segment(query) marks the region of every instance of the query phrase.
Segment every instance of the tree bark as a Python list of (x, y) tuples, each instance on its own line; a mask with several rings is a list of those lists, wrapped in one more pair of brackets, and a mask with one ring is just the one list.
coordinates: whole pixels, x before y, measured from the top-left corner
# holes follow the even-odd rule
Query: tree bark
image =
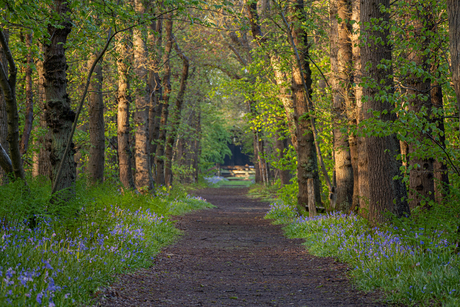
[(128, 70), (129, 66), (128, 61), (128, 56), (129, 58), (127, 47), (126, 35), (120, 34), (116, 44), (118, 55), (117, 63), (118, 75), (118, 83), (117, 98), (118, 102), (117, 127), (118, 147), (119, 173), (120, 180), (125, 188), (135, 189), (134, 179), (132, 172), (132, 156), (129, 139), (130, 133), (130, 127), (129, 120), (130, 114), (129, 110), (130, 102), (128, 98), (129, 86), (129, 79)]
[(459, 119), (460, 117), (460, 0), (447, 0), (447, 6), (449, 29), (449, 41), (451, 61), (452, 82), (456, 95), (457, 103), (457, 107), (459, 111)]
[(187, 87), (187, 82), (189, 74), (189, 60), (178, 46), (177, 42), (175, 42), (175, 48), (179, 56), (183, 61), (183, 68), (181, 78), (179, 91), (176, 98), (174, 112), (170, 118), (170, 126), (171, 128), (168, 135), (166, 144), (165, 153), (166, 164), (165, 171), (165, 184), (169, 186), (172, 185), (172, 164), (173, 148), (176, 138), (178, 128), (180, 121), (184, 97), (185, 92)]
[[(88, 174), (89, 184), (93, 184), (102, 183), (104, 179), (105, 149), (105, 138), (104, 115), (104, 106), (102, 90), (103, 74), (101, 64), (97, 64), (94, 70), (89, 89), (90, 93), (89, 98), (89, 108), (88, 112), (89, 116), (89, 123), (90, 145), (88, 165)], [(88, 62), (88, 67), (91, 67), (92, 63), (96, 60), (97, 55), (93, 53)]]
[[(134, 70), (140, 85), (135, 89), (135, 102), (136, 108), (134, 116), (134, 123), (136, 128), (135, 137), (135, 166), (136, 170), (135, 177), (136, 185), (138, 189), (153, 189), (153, 183), (150, 176), (149, 134), (148, 130), (149, 124), (150, 89), (148, 79), (148, 72), (147, 68), (148, 58), (146, 46), (141, 27), (135, 27), (133, 30)], [(142, 0), (135, 0), (134, 3), (136, 12), (140, 14), (145, 14), (145, 9)]]
[(165, 166), (165, 148), (169, 110), (169, 102), (171, 90), (171, 85), (170, 81), (171, 73), (170, 59), (169, 59), (173, 43), (172, 28), (173, 26), (172, 15), (168, 14), (166, 18), (165, 27), (167, 41), (163, 56), (164, 75), (162, 79), (163, 87), (163, 95), (162, 110), (160, 122), (160, 128), (158, 140), (157, 149), (155, 156), (156, 174), (156, 184), (161, 185), (165, 185), (165, 176), (164, 172)]
[[(150, 88), (152, 92), (150, 96), (149, 125), (149, 137), (150, 151), (151, 169), (155, 171), (154, 157), (156, 152), (160, 126), (160, 122), (162, 110), (162, 103), (160, 103), (161, 93), (162, 89), (159, 71), (160, 64), (159, 60), (161, 56), (162, 34), (162, 17), (155, 21), (157, 22), (152, 23), (149, 39), (151, 43), (151, 49), (154, 53), (150, 70), (149, 71), (149, 78)], [(154, 174), (154, 178), (156, 178), (156, 174)]]
[[(418, 47), (410, 46), (408, 52), (408, 60), (416, 65), (417, 69), (409, 75), (407, 79), (408, 111), (413, 113), (418, 117), (423, 108), (427, 113), (426, 119), (430, 118), (431, 104), (431, 96), (430, 94), (431, 80), (424, 75), (419, 73), (419, 69), (429, 73), (429, 55), (424, 52), (430, 48), (430, 39), (426, 32), (426, 26), (429, 22), (427, 17), (428, 12), (420, 10), (417, 6), (416, 1), (412, 1), (415, 10), (415, 17), (408, 18), (407, 24), (413, 26), (413, 30), (408, 33), (408, 40), (414, 39), (420, 46), (420, 50), (414, 49)], [(409, 164), (409, 182), (408, 201), (410, 209), (420, 206), (421, 202), (425, 200), (434, 200), (435, 195), (434, 186), (433, 165), (434, 159), (421, 157), (416, 151), (420, 149), (416, 142), (408, 142)], [(426, 135), (417, 131), (416, 139), (422, 143), (426, 140)]]
[[(362, 64), (362, 75), (376, 85), (363, 87), (363, 94), (367, 99), (363, 103), (363, 110), (364, 120), (372, 119), (373, 113), (368, 110), (381, 112), (380, 119), (389, 123), (397, 118), (393, 112), (393, 106), (387, 99), (379, 99), (379, 90), (391, 91), (392, 85), (392, 76), (391, 65), (387, 70), (384, 65), (379, 65), (384, 61), (391, 61), (391, 50), (388, 43), (389, 29), (379, 23), (389, 24), (389, 14), (381, 12), (380, 7), (389, 8), (389, 0), (373, 0), (365, 1), (361, 0), (361, 33), (367, 41), (361, 48)], [(364, 149), (367, 155), (367, 164), (360, 165), (367, 173), (367, 182), (362, 182), (360, 177), (360, 185), (368, 184), (368, 195), (364, 195), (361, 190), (361, 195), (368, 204), (368, 217), (371, 222), (383, 222), (387, 220), (385, 213), (390, 212), (399, 217), (409, 213), (406, 190), (400, 178), (395, 180), (394, 178), (401, 175), (399, 169), (400, 165), (396, 159), (399, 150), (398, 141), (395, 134), (383, 137), (373, 136), (366, 137), (364, 141), (365, 145)], [(380, 24), (375, 25), (376, 21)]]
[[(311, 85), (312, 83), (310, 65), (307, 59), (308, 55), (308, 39), (307, 34), (301, 25), (305, 20), (303, 0), (291, 0), (289, 4), (291, 31), (294, 45), (298, 52), (299, 58), (294, 55), (293, 58), (294, 63), (300, 61), (300, 65), (294, 65), (292, 75), (292, 89), (294, 104), (294, 116), (296, 124), (297, 150), (297, 178), (299, 187), (298, 202), (297, 206), (300, 213), (305, 212), (306, 208), (310, 209), (309, 215), (312, 216), (317, 212), (312, 207), (321, 204), (321, 199), (320, 190), (315, 182), (319, 182), (317, 155), (314, 137), (310, 115), (308, 114), (309, 110), (308, 99), (311, 99)], [(315, 180), (314, 189), (315, 197), (309, 197), (309, 192), (312, 192), (310, 179)], [(310, 204), (313, 198), (317, 204)], [(304, 82), (306, 87), (308, 92), (305, 91)]]
[[(9, 156), (9, 144), (7, 140), (8, 132), (7, 117), (5, 97), (4, 93), (0, 90), (0, 144), (2, 144), (4, 152)], [(9, 183), (9, 180), (7, 174), (1, 167), (0, 169), (0, 185)], [(0, 47), (0, 60), (4, 68), (6, 69), (8, 68), (8, 64), (4, 50)], [(5, 35), (9, 34), (5, 31)]]
[[(39, 59), (36, 64), (37, 72), (37, 98), (36, 102), (38, 106), (41, 111), (39, 117), (39, 125), (36, 126), (36, 135), (39, 135), (36, 139), (38, 151), (34, 155), (34, 160), (33, 177), (44, 176), (51, 179), (51, 168), (50, 153), (47, 149), (46, 143), (49, 143), (51, 138), (50, 133), (47, 128), (47, 124), (44, 111), (43, 111), (46, 103), (45, 82), (44, 72), (43, 61)], [(43, 45), (40, 45), (41, 52), (43, 52)]]
[[(288, 139), (284, 138), (283, 133), (285, 128), (279, 127), (278, 127), (276, 131), (275, 137), (276, 157), (277, 155), (278, 164), (281, 164), (281, 159), (282, 161), (285, 157), (285, 151), (287, 148), (287, 140)], [(289, 170), (283, 169), (283, 166), (280, 166), (278, 169), (280, 181), (282, 186), (283, 186), (290, 183), (290, 175)], [(283, 122), (283, 119), (279, 118), (277, 122)]]
[(33, 85), (32, 76), (33, 72), (32, 69), (33, 63), (31, 47), (32, 49), (32, 34), (27, 34), (25, 38), (26, 47), (29, 51), (27, 55), (27, 65), (25, 71), (26, 100), (26, 114), (23, 133), (21, 139), (20, 148), (21, 156), (27, 152), (29, 145), (29, 141), (33, 125), (33, 113), (34, 109), (33, 98)]
[(352, 30), (350, 22), (351, 12), (351, 0), (332, 0), (330, 5), (331, 31), (330, 39), (331, 43), (331, 66), (333, 73), (332, 81), (333, 95), (333, 114), (334, 118), (333, 141), (335, 168), (335, 181), (336, 185), (335, 200), (336, 209), (343, 212), (348, 212), (352, 206), (354, 181), (348, 134), (344, 129), (349, 122), (347, 111), (353, 104), (352, 90), (351, 86), (353, 81), (352, 76), (352, 48), (350, 34)]
[[(364, 116), (362, 110), (361, 61), (360, 38), (359, 40), (360, 30), (360, 0), (352, 0), (352, 20), (355, 21), (352, 26), (353, 32), (351, 37), (352, 45), (353, 76), (354, 80), (354, 95), (355, 103), (354, 107), (348, 110), (349, 112), (350, 126), (354, 126), (357, 127), (357, 124), (363, 120)], [(351, 210), (355, 211), (359, 209), (361, 204), (360, 191), (367, 195), (368, 186), (364, 184), (361, 184), (361, 180), (367, 183), (367, 173), (364, 169), (359, 167), (360, 164), (367, 165), (367, 154), (364, 147), (364, 138), (356, 134), (352, 133), (349, 140), (351, 160), (352, 162), (354, 182), (352, 207)], [(365, 206), (365, 201), (361, 203)]]
[(50, 37), (49, 44), (45, 42), (44, 63), (44, 69), (46, 96), (45, 115), (47, 125), (50, 130), (50, 141), (47, 145), (50, 152), (50, 158), (52, 169), (51, 180), (54, 181), (58, 171), (61, 160), (63, 159), (62, 176), (56, 186), (56, 191), (60, 191), (65, 190), (65, 195), (60, 196), (61, 199), (67, 199), (71, 197), (75, 194), (76, 169), (74, 159), (74, 144), (65, 157), (63, 155), (65, 151), (67, 141), (71, 133), (72, 124), (75, 118), (75, 114), (71, 109), (70, 100), (67, 90), (67, 64), (65, 54), (65, 45), (72, 28), (72, 24), (70, 18), (70, 1), (64, 0), (54, 0), (54, 8), (57, 18), (54, 22), (59, 24), (58, 28), (52, 24), (48, 25), (48, 32)]

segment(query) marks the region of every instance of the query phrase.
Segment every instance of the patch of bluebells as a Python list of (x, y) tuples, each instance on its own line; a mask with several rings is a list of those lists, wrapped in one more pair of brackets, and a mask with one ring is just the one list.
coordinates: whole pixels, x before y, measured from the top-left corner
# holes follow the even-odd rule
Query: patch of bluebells
[(220, 182), (221, 181), (227, 181), (229, 180), (225, 178), (220, 176), (213, 176), (211, 177), (204, 177), (205, 181), (209, 184), (216, 184)]
[(267, 217), (276, 219), (285, 223), (290, 222), (285, 228), (288, 236), (306, 238), (305, 244), (311, 253), (320, 256), (332, 256), (348, 263), (354, 268), (352, 274), (361, 287), (368, 290), (378, 287), (387, 291), (394, 300), (410, 304), (431, 302), (435, 300), (454, 306), (460, 305), (460, 256), (453, 251), (457, 251), (457, 244), (448, 242), (442, 231), (438, 230), (427, 231), (423, 228), (411, 229), (399, 229), (395, 226), (384, 229), (378, 228), (370, 228), (364, 219), (354, 214), (347, 215), (337, 212), (320, 215), (313, 217), (295, 217), (294, 211), (282, 203), (271, 204)]
[(151, 255), (161, 247), (159, 235), (163, 232), (167, 231), (171, 232), (173, 227), (163, 216), (159, 216), (148, 209), (144, 210), (140, 209), (134, 212), (117, 207), (105, 210), (109, 227), (95, 223), (78, 228), (73, 231), (55, 232), (55, 223), (60, 222), (49, 218), (42, 218), (35, 229), (26, 228), (27, 223), (18, 223), (14, 225), (6, 221), (0, 221), (0, 305), (49, 306), (58, 306), (69, 305), (82, 297), (81, 292), (95, 287), (110, 278), (110, 276), (127, 268), (134, 267), (145, 261), (150, 260)]

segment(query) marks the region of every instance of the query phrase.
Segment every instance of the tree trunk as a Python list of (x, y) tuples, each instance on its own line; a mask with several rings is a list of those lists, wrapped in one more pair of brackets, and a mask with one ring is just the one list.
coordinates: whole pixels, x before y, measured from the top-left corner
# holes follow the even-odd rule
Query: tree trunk
[[(293, 65), (292, 82), (292, 91), (293, 95), (296, 127), (297, 147), (297, 178), (299, 187), (298, 202), (297, 206), (300, 213), (305, 213), (306, 208), (312, 209), (308, 214), (312, 216), (317, 212), (311, 208), (317, 204), (311, 204), (313, 198), (319, 206), (321, 202), (320, 190), (316, 182), (319, 182), (317, 156), (314, 137), (311, 120), (308, 114), (309, 108), (307, 99), (311, 99), (311, 83), (312, 85), (311, 72), (308, 60), (308, 39), (307, 34), (301, 25), (305, 20), (303, 0), (290, 1), (290, 10), (291, 35), (299, 56), (298, 60), (294, 54), (293, 59), (294, 63), (300, 61), (300, 65)], [(309, 197), (309, 193), (314, 189), (315, 197)], [(315, 188), (311, 190), (311, 180), (308, 179), (313, 179)], [(306, 87), (309, 92), (305, 92), (304, 81)]]
[(50, 141), (47, 145), (50, 152), (50, 158), (52, 169), (51, 179), (53, 183), (58, 171), (61, 160), (63, 159), (62, 175), (56, 187), (58, 192), (66, 189), (65, 195), (60, 196), (61, 199), (67, 199), (73, 196), (75, 192), (76, 169), (74, 159), (74, 145), (72, 144), (71, 149), (65, 157), (63, 155), (66, 147), (66, 143), (70, 135), (72, 124), (75, 118), (75, 114), (71, 109), (70, 100), (67, 90), (67, 64), (65, 54), (65, 46), (67, 38), (71, 31), (72, 25), (70, 18), (70, 1), (56, 0), (54, 2), (58, 20), (54, 21), (59, 24), (58, 28), (49, 24), (48, 31), (50, 38), (49, 43), (44, 45), (45, 50), (44, 55), (44, 69), (46, 96), (45, 115), (47, 125), (50, 130)]
[[(383, 222), (387, 220), (385, 213), (390, 212), (399, 217), (409, 213), (406, 190), (400, 178), (395, 180), (394, 178), (401, 175), (399, 170), (400, 164), (395, 158), (399, 151), (398, 141), (395, 134), (383, 137), (373, 136), (366, 137), (364, 141), (365, 145), (364, 149), (367, 156), (367, 164), (360, 165), (367, 173), (367, 182), (362, 182), (360, 177), (360, 185), (368, 184), (367, 195), (360, 193), (364, 200), (368, 202), (368, 217), (371, 222)], [(381, 120), (390, 122), (395, 120), (395, 115), (391, 112), (394, 106), (387, 100), (378, 99), (379, 92), (383, 86), (387, 92), (392, 86), (392, 73), (391, 68), (386, 69), (381, 65), (382, 61), (391, 61), (391, 50), (388, 43), (389, 35), (389, 29), (381, 24), (373, 25), (377, 22), (389, 24), (389, 14), (380, 12), (380, 7), (389, 8), (389, 0), (370, 0), (361, 2), (361, 33), (367, 41), (361, 48), (362, 64), (362, 75), (376, 86), (367, 86), (363, 88), (363, 96), (368, 97), (363, 104), (364, 121), (373, 118), (373, 113), (367, 110), (379, 111)]]
[[(4, 92), (0, 91), (0, 143), (3, 147), (4, 153), (8, 155), (9, 159), (9, 145), (7, 139), (8, 131), (6, 105)], [(0, 169), (0, 185), (9, 183), (9, 180), (7, 174), (1, 167)], [(4, 50), (0, 47), (0, 59), (5, 70), (9, 69), (5, 54)], [(5, 30), (5, 36), (7, 33)]]
[[(278, 168), (279, 176), (281, 183), (282, 187), (283, 186), (290, 183), (290, 175), (289, 170), (283, 169), (283, 166), (281, 166), (281, 162), (285, 157), (285, 151), (287, 148), (287, 140), (283, 135), (284, 129), (279, 127), (276, 131), (275, 138), (275, 146), (276, 154), (279, 166)], [(279, 117), (278, 122), (282, 122), (284, 120), (280, 118)]]
[[(429, 62), (429, 55), (425, 54), (425, 51), (430, 48), (430, 41), (429, 37), (426, 33), (426, 25), (429, 21), (427, 17), (428, 12), (419, 10), (416, 5), (416, 1), (412, 1), (416, 11), (415, 17), (407, 18), (407, 24), (414, 28), (407, 34), (408, 40), (413, 39), (419, 43), (421, 50), (414, 49), (408, 50), (408, 60), (416, 65), (416, 70), (409, 75), (407, 79), (408, 111), (413, 113), (418, 117), (423, 108), (427, 111), (427, 119), (431, 112), (431, 96), (430, 94), (431, 80), (424, 75), (419, 73), (419, 69), (426, 72), (430, 71)], [(433, 167), (434, 158), (422, 158), (416, 152), (419, 147), (417, 142), (409, 142), (409, 189), (408, 193), (410, 210), (419, 206), (424, 199), (434, 200), (435, 195), (434, 190)], [(423, 144), (427, 136), (421, 133), (414, 137)]]
[(135, 189), (134, 179), (132, 172), (132, 154), (130, 148), (129, 138), (130, 134), (129, 115), (130, 117), (129, 107), (130, 103), (128, 98), (129, 86), (129, 79), (128, 70), (129, 66), (128, 61), (128, 54), (126, 36), (122, 34), (120, 34), (116, 44), (117, 50), (119, 57), (117, 60), (118, 76), (118, 89), (117, 94), (118, 106), (117, 125), (119, 172), (121, 182), (125, 188)]
[(449, 35), (450, 49), (451, 63), (452, 81), (453, 85), (456, 95), (457, 103), (457, 107), (459, 111), (459, 119), (460, 117), (460, 0), (447, 0), (447, 6), (449, 29)]
[[(149, 40), (151, 43), (151, 49), (154, 54), (152, 57), (152, 66), (149, 72), (149, 78), (150, 88), (152, 92), (150, 96), (149, 125), (149, 137), (151, 170), (155, 170), (154, 158), (157, 147), (157, 141), (159, 136), (160, 122), (162, 110), (162, 104), (160, 101), (162, 88), (161, 87), (161, 80), (159, 74), (159, 67), (160, 65), (159, 60), (161, 56), (162, 34), (162, 18), (159, 18), (157, 21), (151, 24), (151, 30), (149, 36)], [(154, 178), (156, 178), (156, 174), (154, 174)]]
[(165, 184), (169, 186), (172, 185), (172, 166), (173, 146), (176, 140), (177, 131), (180, 124), (180, 121), (184, 97), (187, 85), (187, 81), (189, 73), (189, 59), (185, 55), (180, 49), (176, 41), (175, 46), (177, 52), (179, 56), (183, 61), (183, 67), (180, 84), (179, 92), (178, 92), (175, 104), (174, 113), (170, 118), (170, 130), (167, 139), (165, 151), (166, 166), (165, 169)]
[[(89, 88), (90, 93), (89, 98), (89, 108), (88, 112), (89, 116), (89, 123), (90, 145), (88, 165), (88, 174), (89, 184), (103, 183), (104, 177), (105, 149), (104, 106), (102, 88), (103, 76), (101, 64), (97, 64), (95, 68)], [(93, 53), (88, 62), (88, 67), (90, 67), (97, 57), (97, 55)]]
[(333, 109), (334, 123), (333, 136), (334, 140), (333, 144), (334, 150), (336, 191), (335, 196), (336, 209), (343, 212), (348, 212), (352, 206), (353, 196), (353, 172), (348, 135), (343, 129), (348, 124), (347, 111), (352, 105), (353, 98), (351, 86), (353, 81), (352, 74), (352, 48), (350, 36), (352, 29), (349, 21), (351, 16), (351, 0), (332, 0), (331, 3), (330, 17), (332, 26), (330, 39), (331, 43), (331, 67), (333, 71), (332, 85), (333, 91)]
[[(149, 124), (150, 88), (149, 88), (147, 64), (148, 58), (146, 46), (141, 27), (135, 27), (133, 31), (134, 71), (139, 81), (139, 85), (135, 90), (135, 102), (136, 108), (134, 116), (134, 123), (136, 128), (135, 137), (135, 169), (136, 167), (135, 179), (137, 188), (141, 189), (153, 189), (153, 182), (151, 182), (150, 171), (149, 152), (150, 148), (149, 141), (149, 131), (148, 133)], [(135, 0), (134, 3), (136, 12), (140, 14), (145, 14), (145, 9), (142, 0)]]
[(27, 34), (25, 38), (26, 42), (26, 46), (29, 51), (27, 55), (27, 64), (25, 72), (26, 99), (26, 116), (25, 120), (23, 133), (21, 138), (20, 149), (21, 155), (23, 155), (27, 152), (29, 145), (29, 140), (33, 125), (33, 113), (34, 109), (33, 102), (33, 94), (32, 67), (33, 63), (32, 54), (31, 47), (32, 49), (32, 34)]
[[(352, 0), (352, 19), (354, 22), (352, 28), (353, 31), (351, 36), (352, 48), (352, 52), (354, 87), (354, 106), (348, 110), (348, 117), (350, 121), (350, 126), (357, 127), (357, 124), (362, 120), (364, 115), (362, 112), (362, 88), (359, 84), (362, 82), (361, 73), (361, 56), (359, 35), (360, 35), (360, 0)], [(366, 164), (367, 157), (362, 150), (365, 149), (360, 147), (363, 143), (363, 138), (354, 133), (351, 133), (349, 141), (351, 158), (353, 170), (353, 198), (351, 211), (354, 211), (359, 209), (361, 203), (360, 194), (361, 188), (364, 192), (367, 186), (361, 186), (360, 182), (361, 178), (365, 178), (366, 174), (360, 174), (359, 164), (362, 163)], [(367, 182), (367, 179), (362, 179), (366, 182)]]
[[(51, 169), (50, 153), (47, 149), (46, 144), (50, 142), (51, 137), (50, 133), (47, 128), (47, 124), (44, 111), (43, 111), (46, 104), (45, 82), (43, 62), (42, 60), (38, 60), (36, 65), (38, 78), (37, 79), (37, 103), (40, 110), (42, 110), (39, 115), (40, 121), (39, 125), (36, 126), (36, 135), (39, 135), (36, 139), (37, 143), (38, 152), (34, 154), (34, 162), (33, 177), (44, 176), (51, 179)], [(43, 51), (43, 45), (40, 45), (40, 50)]]
[(163, 84), (163, 95), (162, 110), (160, 122), (160, 128), (158, 140), (157, 149), (155, 156), (156, 174), (156, 184), (161, 185), (165, 185), (165, 176), (164, 172), (165, 166), (165, 150), (167, 130), (167, 126), (169, 111), (169, 102), (171, 90), (171, 85), (170, 81), (171, 73), (170, 59), (169, 59), (172, 48), (173, 40), (172, 31), (173, 23), (171, 13), (166, 17), (165, 28), (167, 41), (163, 56), (163, 65), (164, 69)]

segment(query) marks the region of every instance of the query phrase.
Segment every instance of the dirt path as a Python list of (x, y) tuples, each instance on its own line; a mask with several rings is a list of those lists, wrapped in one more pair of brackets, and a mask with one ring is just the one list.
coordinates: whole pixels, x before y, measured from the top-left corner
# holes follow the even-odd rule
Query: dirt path
[(385, 306), (375, 302), (378, 298), (377, 294), (365, 294), (354, 289), (346, 277), (347, 267), (329, 258), (316, 258), (306, 252), (301, 240), (291, 240), (284, 237), (280, 227), (271, 225), (269, 221), (262, 219), (268, 208), (268, 204), (245, 197), (248, 189), (238, 188), (204, 189), (196, 193), (218, 207), (217, 208), (195, 212), (176, 218), (178, 227), (185, 231), (185, 235), (174, 245), (167, 248), (156, 258), (154, 266), (136, 273), (123, 275), (118, 282), (106, 291), (100, 306)]

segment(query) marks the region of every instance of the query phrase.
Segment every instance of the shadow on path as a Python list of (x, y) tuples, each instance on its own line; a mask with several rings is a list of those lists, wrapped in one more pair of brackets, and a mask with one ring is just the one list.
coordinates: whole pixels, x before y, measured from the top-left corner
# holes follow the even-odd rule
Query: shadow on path
[(347, 266), (337, 262), (330, 258), (320, 258), (310, 255), (301, 244), (302, 240), (294, 240), (285, 238), (280, 227), (271, 225), (269, 221), (263, 219), (269, 204), (246, 197), (247, 189), (241, 188), (202, 189), (195, 193), (213, 204), (218, 208), (193, 212), (176, 218), (176, 226), (184, 231), (184, 235), (173, 245), (168, 247), (157, 256), (153, 267), (130, 274), (122, 275), (119, 281), (107, 290), (100, 302), (100, 306), (385, 306), (374, 301), (379, 298), (376, 293), (366, 294), (353, 288), (346, 276)]

